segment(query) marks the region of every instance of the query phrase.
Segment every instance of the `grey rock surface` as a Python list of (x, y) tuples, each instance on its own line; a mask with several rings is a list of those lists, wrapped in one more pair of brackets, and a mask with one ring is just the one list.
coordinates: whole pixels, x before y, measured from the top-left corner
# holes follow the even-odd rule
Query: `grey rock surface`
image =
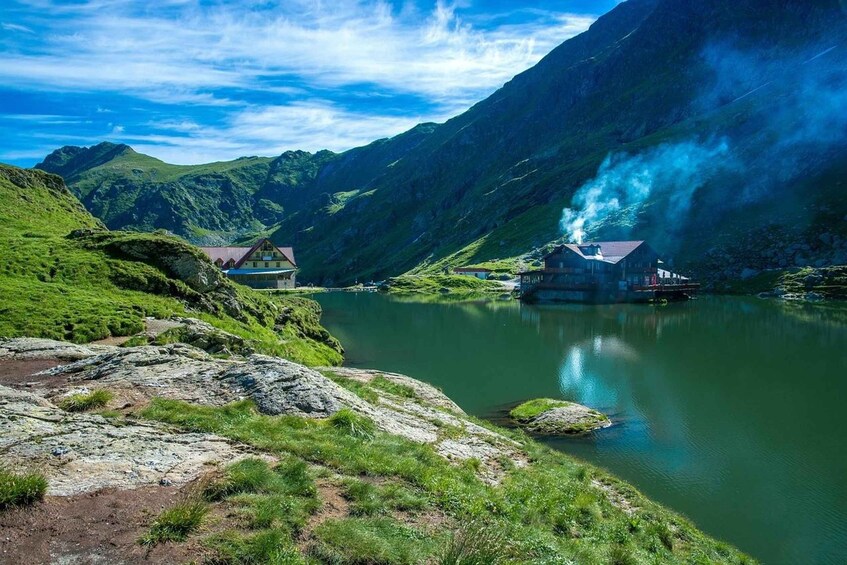
[(211, 464), (234, 461), (246, 456), (247, 452), (223, 438), (208, 434), (176, 433), (155, 424), (137, 422), (118, 424), (95, 414), (68, 414), (35, 394), (0, 385), (0, 453), (4, 462), (12, 467), (37, 470), (48, 476), (49, 494), (66, 496), (110, 487), (128, 489), (165, 482), (178, 485), (184, 484), (206, 472)]
[(526, 421), (519, 424), (530, 432), (546, 435), (570, 435), (583, 433), (610, 426), (612, 422), (604, 414), (582, 405), (575, 403), (570, 403), (566, 405), (549, 409)]

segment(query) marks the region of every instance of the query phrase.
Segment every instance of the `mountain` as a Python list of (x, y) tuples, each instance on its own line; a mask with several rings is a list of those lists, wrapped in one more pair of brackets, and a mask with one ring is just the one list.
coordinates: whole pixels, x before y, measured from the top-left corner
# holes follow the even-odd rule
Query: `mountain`
[(510, 267), (535, 260), (548, 243), (581, 237), (648, 239), (673, 265), (717, 282), (772, 268), (847, 262), (847, 205), (842, 184), (847, 167), (847, 72), (847, 14), (838, 0), (808, 2), (797, 0), (628, 0), (595, 22), (588, 31), (560, 45), (533, 67), (466, 112), (440, 125), (425, 124), (394, 138), (338, 154), (289, 152), (273, 160), (253, 159), (193, 167), (173, 167), (139, 155), (124, 146), (61, 149), (37, 166), (66, 176), (72, 190), (108, 225), (146, 229), (164, 227), (199, 242), (211, 231), (220, 236), (271, 229), (275, 242), (297, 246), (305, 280), (335, 284), (454, 265), (505, 260)]
[[(39, 171), (0, 165), (0, 244), (5, 251), (0, 258), (0, 337), (39, 337), (84, 343), (103, 338), (134, 335), (145, 330), (147, 316), (164, 319), (174, 316), (199, 318), (211, 325), (207, 330), (201, 321), (190, 326), (198, 333), (191, 342), (203, 348), (224, 346), (228, 351), (259, 351), (314, 365), (337, 364), (341, 359), (341, 347), (319, 324), (319, 306), (302, 298), (272, 298), (229, 282), (200, 250), (173, 236), (109, 231), (82, 206), (58, 176)], [(186, 335), (170, 333), (171, 340), (185, 341)]]

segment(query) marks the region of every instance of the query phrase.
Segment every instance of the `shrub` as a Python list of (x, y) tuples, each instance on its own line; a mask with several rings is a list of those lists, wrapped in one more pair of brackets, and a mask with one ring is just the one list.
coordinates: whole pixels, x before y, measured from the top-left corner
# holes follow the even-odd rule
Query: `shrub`
[(47, 489), (48, 483), (43, 475), (36, 473), (16, 473), (0, 467), (0, 510), (12, 507), (29, 505), (42, 499)]
[(100, 389), (85, 393), (74, 394), (62, 399), (59, 403), (59, 407), (64, 410), (70, 412), (81, 412), (97, 408), (102, 408), (113, 398), (113, 394), (109, 390)]
[(192, 499), (181, 502), (161, 513), (151, 526), (150, 531), (138, 541), (143, 545), (153, 546), (159, 543), (170, 541), (184, 541), (188, 535), (198, 529), (209, 509), (208, 505), (200, 500)]

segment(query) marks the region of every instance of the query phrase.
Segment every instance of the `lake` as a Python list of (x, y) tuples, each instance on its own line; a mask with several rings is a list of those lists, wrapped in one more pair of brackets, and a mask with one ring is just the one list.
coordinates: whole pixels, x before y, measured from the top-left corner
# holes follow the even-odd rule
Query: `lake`
[(576, 401), (610, 414), (616, 425), (583, 438), (549, 440), (548, 445), (607, 469), (638, 487), (645, 494), (690, 518), (703, 530), (738, 547), (766, 563), (844, 563), (847, 558), (847, 439), (847, 309), (782, 303), (754, 298), (704, 297), (695, 301), (658, 306), (644, 305), (522, 305), (516, 301), (468, 303), (414, 303), (372, 293), (328, 293), (315, 296), (324, 308), (323, 323), (346, 347), (346, 365), (404, 373), (439, 387), (469, 413), (494, 419), (515, 402), (537, 397), (553, 397)]

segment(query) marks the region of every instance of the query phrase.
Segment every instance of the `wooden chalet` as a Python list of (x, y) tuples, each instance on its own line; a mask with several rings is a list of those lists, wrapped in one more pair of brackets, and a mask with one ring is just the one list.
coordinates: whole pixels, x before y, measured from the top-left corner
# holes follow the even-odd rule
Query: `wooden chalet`
[(199, 247), (217, 266), (223, 270), (227, 277), (234, 281), (256, 289), (288, 289), (295, 288), (296, 282), (296, 264), (292, 247), (277, 247), (269, 239), (265, 238), (250, 247)]
[(520, 273), (520, 287), (522, 300), (533, 302), (577, 302), (590, 303), (645, 302), (657, 299), (686, 299), (699, 289), (699, 284), (687, 278), (664, 269), (657, 253), (645, 241), (612, 241), (561, 245), (543, 257), (544, 269)]

